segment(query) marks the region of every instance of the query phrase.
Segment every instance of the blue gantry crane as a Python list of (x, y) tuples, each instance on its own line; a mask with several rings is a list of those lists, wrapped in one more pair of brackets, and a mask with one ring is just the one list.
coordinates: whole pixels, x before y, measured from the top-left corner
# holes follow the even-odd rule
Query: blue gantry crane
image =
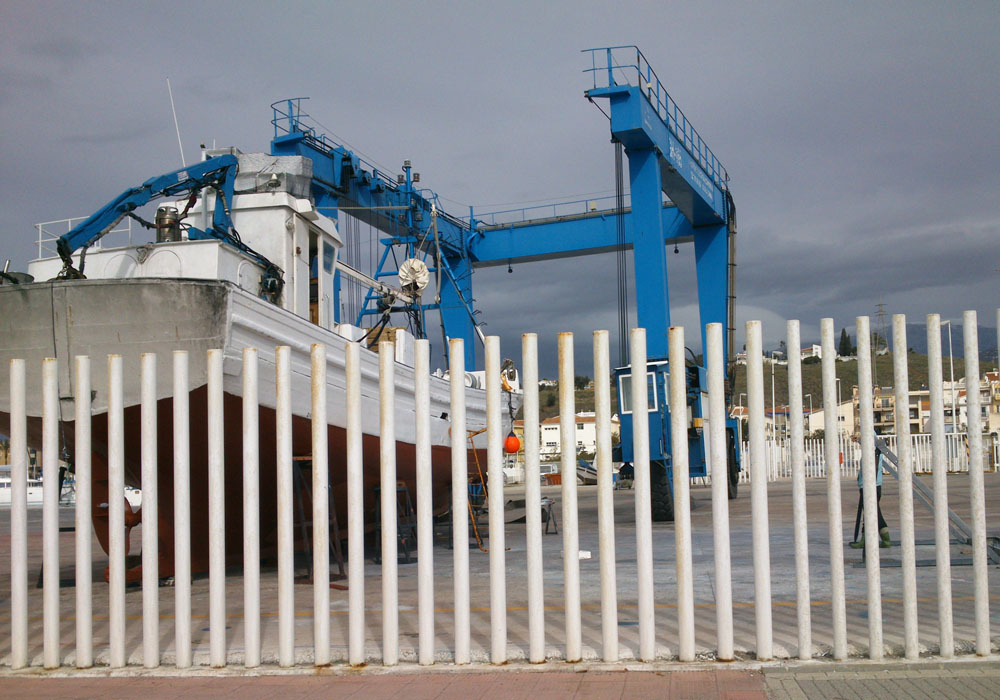
[[(421, 188), (408, 160), (396, 176), (381, 172), (349, 148), (320, 133), (303, 110), (303, 97), (274, 103), (272, 155), (303, 155), (313, 160), (313, 193), (317, 207), (335, 218), (339, 210), (351, 214), (384, 234), (376, 278), (396, 276), (400, 260), (393, 253), (402, 247), (401, 258), (423, 257), (438, 280), (435, 299), (394, 308), (379, 307), (379, 296), (370, 292), (356, 322), (367, 314), (408, 313), (422, 332), (426, 311), (438, 310), (446, 336), (465, 338), (466, 366), (475, 368), (479, 331), (471, 275), (476, 268), (632, 249), (635, 306), (638, 326), (646, 328), (651, 392), (649, 423), (654, 519), (672, 519), (670, 410), (667, 404), (667, 330), (670, 324), (666, 253), (668, 244), (694, 243), (702, 348), (706, 323), (721, 322), (728, 355), (728, 392), (732, 394), (735, 244), (735, 208), (725, 169), (678, 107), (637, 46), (624, 46), (585, 50), (590, 58), (588, 100), (606, 104), (612, 138), (626, 154), (631, 207), (619, 197), (615, 207), (563, 213), (502, 223), (469, 212), (468, 218), (446, 214), (433, 191)], [(694, 477), (707, 474), (707, 450), (702, 425), (706, 372), (693, 358), (685, 368), (688, 390), (690, 474)], [(735, 497), (739, 466), (735, 420), (727, 421), (730, 497)], [(621, 410), (621, 460), (631, 461), (632, 415)], [(625, 407), (622, 391), (631, 370), (625, 365), (616, 370), (620, 406)], [(335, 300), (340, 294), (339, 278), (334, 281)]]

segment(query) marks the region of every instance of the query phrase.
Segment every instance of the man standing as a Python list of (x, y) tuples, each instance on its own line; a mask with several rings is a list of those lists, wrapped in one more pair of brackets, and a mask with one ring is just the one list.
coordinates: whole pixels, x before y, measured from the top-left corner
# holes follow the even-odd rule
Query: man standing
[[(876, 466), (876, 494), (877, 512), (880, 540), (879, 544), (880, 548), (888, 548), (891, 543), (889, 530), (880, 507), (884, 466), (884, 455), (877, 445), (875, 450)], [(858, 474), (859, 499), (853, 540), (849, 546), (856, 549), (861, 549), (865, 547), (863, 534), (862, 519), (864, 498), (863, 493), (863, 473), (860, 468)]]

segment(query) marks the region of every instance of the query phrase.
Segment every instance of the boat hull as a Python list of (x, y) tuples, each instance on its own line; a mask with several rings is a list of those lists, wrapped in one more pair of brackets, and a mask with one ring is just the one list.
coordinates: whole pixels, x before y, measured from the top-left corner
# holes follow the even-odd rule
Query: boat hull
[[(141, 489), (140, 449), (139, 360), (141, 353), (157, 352), (157, 441), (159, 576), (171, 576), (174, 568), (173, 409), (173, 351), (188, 352), (189, 378), (192, 571), (207, 571), (208, 477), (207, 349), (223, 349), (225, 490), (227, 565), (242, 562), (243, 503), (242, 348), (258, 347), (259, 386), (260, 522), (262, 557), (274, 556), (277, 528), (274, 347), (290, 346), (293, 452), (306, 466), (302, 503), (306, 521), (310, 519), (311, 389), (309, 353), (314, 342), (324, 344), (327, 353), (328, 469), (334, 506), (343, 535), (346, 531), (346, 418), (344, 357), (347, 340), (225, 282), (145, 279), (47, 282), (0, 290), (0, 331), (0, 359), (26, 358), (28, 393), (28, 445), (41, 448), (41, 357), (58, 358), (62, 445), (74, 461), (74, 390), (70, 359), (77, 354), (90, 355), (92, 380), (92, 483), (93, 521), (100, 544), (108, 550), (107, 405), (107, 354), (122, 354), (124, 365), (125, 482)], [(379, 393), (378, 354), (361, 349), (364, 498), (366, 521), (373, 522), (379, 476)], [(450, 386), (445, 379), (430, 377), (433, 499), (437, 511), (448, 508), (451, 481)], [(415, 414), (412, 368), (398, 362), (394, 366), (394, 413), (398, 480), (406, 483), (415, 502)], [(473, 432), (485, 426), (485, 391), (466, 388), (467, 426)], [(10, 434), (9, 374), (0, 377), (0, 432)], [(470, 444), (470, 465), (485, 464), (484, 434)], [(133, 567), (127, 577), (136, 581), (140, 569)]]

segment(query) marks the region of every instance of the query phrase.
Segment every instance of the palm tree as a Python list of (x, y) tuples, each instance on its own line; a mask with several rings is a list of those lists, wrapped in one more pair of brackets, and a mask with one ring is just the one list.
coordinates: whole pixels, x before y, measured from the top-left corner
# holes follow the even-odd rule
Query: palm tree
[(10, 444), (10, 440), (6, 438), (2, 438), (0, 441), (0, 463), (7, 464), (9, 461)]

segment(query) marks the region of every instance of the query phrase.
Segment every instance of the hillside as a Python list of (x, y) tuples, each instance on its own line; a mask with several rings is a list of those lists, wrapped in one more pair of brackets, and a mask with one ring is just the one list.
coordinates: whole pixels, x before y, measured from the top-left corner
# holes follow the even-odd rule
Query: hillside
[[(821, 363), (802, 364), (803, 397), (812, 394), (812, 405), (815, 410), (820, 409), (822, 402), (822, 386)], [(916, 390), (928, 384), (928, 359), (926, 355), (915, 353), (908, 353), (909, 389)], [(857, 383), (857, 361), (836, 362), (836, 375), (841, 381), (841, 401), (850, 400), (853, 388)], [(558, 387), (542, 387), (539, 393), (541, 420), (558, 415)], [(878, 385), (886, 387), (893, 385), (893, 360), (891, 354), (876, 357), (875, 374)], [(776, 403), (780, 406), (788, 403), (787, 365), (776, 365), (774, 369), (774, 390)], [(594, 411), (594, 394), (592, 389), (575, 391), (576, 411)], [(746, 392), (746, 365), (737, 365), (733, 403), (740, 403), (740, 394)], [(764, 377), (765, 409), (771, 409), (771, 365), (764, 364)], [(963, 358), (954, 357), (954, 374), (956, 381), (961, 381), (965, 371)], [(981, 373), (997, 367), (996, 362), (980, 361)], [(949, 381), (950, 371), (947, 355), (943, 367), (945, 381)], [(616, 391), (612, 389), (613, 410), (617, 410)], [(804, 398), (804, 406), (808, 411), (810, 399)], [(746, 396), (741, 401), (746, 406)]]

